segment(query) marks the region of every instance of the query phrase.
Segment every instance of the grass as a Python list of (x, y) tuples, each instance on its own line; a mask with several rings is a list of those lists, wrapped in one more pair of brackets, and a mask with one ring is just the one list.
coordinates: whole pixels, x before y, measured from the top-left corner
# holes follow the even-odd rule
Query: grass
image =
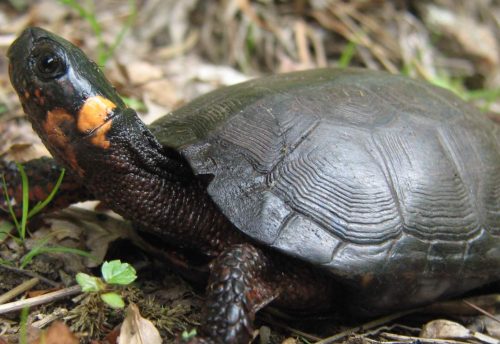
[(22, 344), (27, 344), (28, 342), (28, 321), (29, 309), (30, 308), (26, 307), (22, 309), (20, 316), (19, 338), (19, 343)]
[[(0, 231), (0, 239), (4, 239), (9, 235), (20, 245), (25, 246), (28, 221), (34, 216), (41, 212), (53, 199), (57, 193), (64, 178), (65, 170), (62, 170), (54, 187), (48, 196), (44, 200), (37, 203), (33, 208), (29, 209), (29, 180), (22, 164), (16, 164), (21, 177), (22, 191), (22, 203), (21, 205), (22, 213), (20, 221), (16, 215), (9, 196), (4, 174), (2, 177), (2, 186), (5, 200), (13, 223), (1, 224)], [(48, 237), (39, 241), (36, 246), (29, 250), (27, 254), (23, 256), (19, 265), (23, 269), (38, 255), (46, 253), (65, 253), (76, 254), (91, 258), (93, 257), (87, 252), (72, 248), (61, 246), (47, 246)], [(14, 227), (17, 231), (17, 236), (10, 235), (10, 230)], [(13, 263), (2, 259), (0, 264), (6, 264)]]
[(18, 238), (22, 243), (26, 238), (27, 221), (37, 214), (47, 206), (53, 199), (59, 189), (64, 177), (65, 170), (63, 169), (53, 189), (46, 199), (38, 203), (29, 211), (29, 183), (28, 178), (23, 166), (20, 164), (16, 164), (21, 177), (22, 189), (22, 211), (21, 220), (19, 221), (11, 204), (4, 175), (2, 175), (2, 185), (5, 201), (6, 201), (11, 218), (18, 233)]
[(98, 40), (97, 57), (97, 62), (99, 66), (105, 66), (106, 63), (113, 54), (122, 41), (126, 33), (132, 25), (135, 20), (137, 13), (137, 4), (136, 0), (128, 0), (130, 11), (129, 15), (118, 34), (116, 36), (111, 44), (106, 43), (103, 37), (103, 31), (102, 27), (97, 19), (94, 1), (86, 1), (87, 5), (87, 8), (81, 5), (79, 1), (75, 0), (59, 0), (59, 2), (70, 7), (78, 13), (80, 17), (86, 20), (89, 24)]
[(338, 67), (342, 68), (346, 68), (350, 66), (352, 60), (356, 52), (357, 45), (355, 42), (351, 41), (345, 47), (342, 51), (341, 55), (339, 58), (338, 63)]

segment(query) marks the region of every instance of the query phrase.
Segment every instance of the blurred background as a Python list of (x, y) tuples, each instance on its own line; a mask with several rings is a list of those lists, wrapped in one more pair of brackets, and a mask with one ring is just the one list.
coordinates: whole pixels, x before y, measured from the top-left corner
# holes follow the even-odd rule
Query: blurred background
[(200, 94), (215, 88), (265, 74), (329, 66), (358, 66), (398, 73), (425, 80), (450, 89), (485, 111), (500, 112), (500, 0), (494, 0), (293, 0), (289, 1), (271, 0), (130, 0), (122, 1), (60, 0), (3, 0), (0, 5), (0, 119), (18, 117), (21, 113), (7, 77), (5, 53), (10, 43), (23, 28), (29, 25), (40, 26), (58, 33), (78, 45), (104, 68), (106, 73), (123, 95), (144, 114), (146, 121), (150, 121)]

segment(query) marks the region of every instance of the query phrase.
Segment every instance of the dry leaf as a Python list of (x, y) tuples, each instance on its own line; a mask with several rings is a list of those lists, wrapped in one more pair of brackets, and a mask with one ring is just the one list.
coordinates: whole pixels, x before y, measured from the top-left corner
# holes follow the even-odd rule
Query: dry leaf
[(125, 65), (125, 66), (129, 79), (132, 84), (137, 85), (144, 84), (151, 81), (160, 79), (163, 77), (163, 73), (162, 69), (152, 64), (142, 61), (135, 61)]
[(465, 340), (470, 340), (474, 339), (484, 343), (493, 344), (500, 344), (500, 340), (497, 339), (478, 332), (472, 331), (457, 323), (452, 321), (442, 319), (438, 319), (425, 324), (420, 335), (422, 338), (442, 339)]
[(451, 321), (442, 319), (438, 319), (425, 324), (420, 335), (425, 338), (455, 339), (460, 338), (471, 338), (470, 330), (459, 324)]
[[(479, 316), (473, 321), (475, 322), (467, 327), (472, 330), (483, 330), (488, 334), (496, 338), (500, 338), (500, 322), (491, 318), (487, 316)], [(498, 313), (494, 316), (499, 317)]]
[(79, 344), (79, 340), (70, 330), (64, 323), (57, 321), (52, 324), (47, 330), (42, 332), (40, 337), (35, 340), (30, 342), (30, 344)]
[(146, 319), (141, 316), (138, 307), (134, 304), (130, 304), (127, 310), (127, 315), (121, 327), (120, 334), (118, 340), (118, 344), (161, 344), (162, 340), (158, 331), (151, 321)]

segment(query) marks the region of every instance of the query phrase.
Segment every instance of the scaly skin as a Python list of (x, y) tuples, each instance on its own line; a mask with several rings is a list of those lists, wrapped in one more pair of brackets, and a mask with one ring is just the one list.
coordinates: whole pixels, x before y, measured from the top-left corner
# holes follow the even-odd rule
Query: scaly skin
[[(280, 292), (265, 276), (271, 273), (269, 269), (270, 265), (266, 256), (253, 246), (246, 244), (234, 246), (220, 254), (218, 258), (212, 263), (211, 272), (207, 290), (207, 299), (204, 312), (205, 325), (201, 330), (201, 337), (208, 341), (224, 343), (246, 343), (251, 339), (253, 331), (253, 323), (256, 311), (274, 299)], [(226, 320), (221, 322), (221, 318)]]
[[(66, 205), (69, 201), (90, 198), (85, 192), (72, 197), (72, 191), (81, 191), (80, 185), (84, 185), (91, 195), (144, 230), (156, 235), (178, 249), (189, 248), (206, 256), (207, 260), (215, 258), (211, 265), (205, 310), (206, 317), (192, 343), (213, 343), (242, 344), (251, 341), (255, 313), (272, 301), (279, 307), (296, 310), (317, 310), (331, 307), (334, 281), (321, 271), (267, 249), (261, 248), (236, 229), (220, 211), (206, 191), (206, 181), (196, 178), (185, 160), (174, 151), (161, 146), (134, 111), (128, 108), (95, 65), (77, 48), (61, 38), (40, 29), (28, 29), (14, 42), (9, 51), (11, 81), (33, 126), (57, 162), (68, 169), (68, 177), (53, 207)], [(46, 182), (43, 170), (48, 165), (34, 162), (27, 165), (33, 185)], [(46, 191), (34, 194), (34, 201)], [(8, 176), (9, 184), (15, 177)]]

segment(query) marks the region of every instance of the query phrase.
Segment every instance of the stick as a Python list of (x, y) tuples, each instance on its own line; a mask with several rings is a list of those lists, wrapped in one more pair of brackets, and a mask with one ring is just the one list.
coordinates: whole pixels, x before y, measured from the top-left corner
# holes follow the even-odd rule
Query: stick
[(37, 284), (38, 284), (39, 280), (38, 278), (33, 278), (31, 279), (26, 281), (0, 296), (0, 305), (5, 303), (28, 290), (29, 290)]
[(47, 303), (61, 299), (81, 293), (81, 287), (78, 285), (63, 289), (53, 292), (31, 298), (0, 305), (0, 314), (16, 311), (20, 310), (26, 307), (31, 307)]

